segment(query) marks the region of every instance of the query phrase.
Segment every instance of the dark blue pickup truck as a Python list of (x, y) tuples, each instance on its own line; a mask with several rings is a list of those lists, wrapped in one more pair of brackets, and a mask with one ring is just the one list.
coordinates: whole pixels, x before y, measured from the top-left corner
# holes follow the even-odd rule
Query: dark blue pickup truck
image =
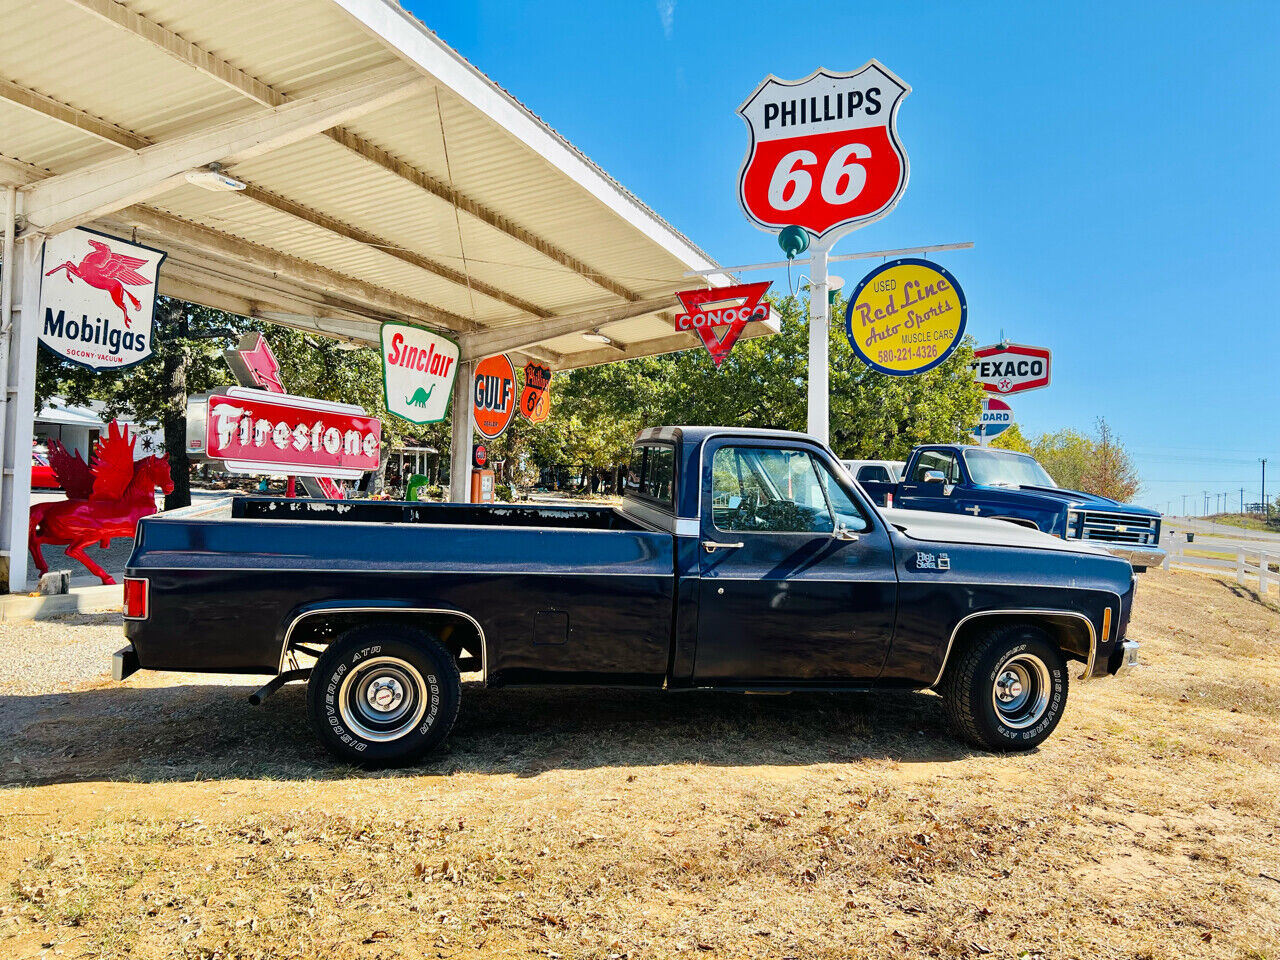
[(895, 508), (966, 514), (1008, 521), (1066, 539), (1086, 540), (1130, 561), (1136, 571), (1163, 564), (1166, 552), (1159, 546), (1161, 521), (1159, 512), (1078, 491), (1062, 489), (1031, 455), (989, 447), (950, 445), (924, 445), (913, 449), (899, 483), (859, 481), (876, 504), (890, 504)]
[(1125, 638), (1135, 589), (1130, 565), (1092, 546), (1000, 522), (874, 507), (825, 446), (802, 434), (695, 427), (646, 429), (637, 440), (621, 506), (507, 506), (238, 498), (226, 519), (150, 517), (141, 522), (125, 583), (126, 647), (115, 656), (117, 680), (139, 669), (272, 674), (254, 702), (290, 680), (308, 680), (308, 709), (317, 735), (336, 756), (373, 766), (410, 763), (444, 740), (458, 712), (462, 672), (477, 672), (489, 686), (572, 684), (745, 691), (936, 689), (961, 737), (985, 749), (1033, 748), (1051, 734), (1066, 706), (1069, 660), (1083, 679), (1114, 674), (1136, 659), (1138, 644)]

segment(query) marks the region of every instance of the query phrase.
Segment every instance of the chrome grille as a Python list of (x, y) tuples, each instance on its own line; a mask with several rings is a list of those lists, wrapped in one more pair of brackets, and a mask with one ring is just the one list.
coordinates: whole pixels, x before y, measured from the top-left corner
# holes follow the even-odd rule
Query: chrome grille
[(1160, 518), (1093, 511), (1072, 513), (1069, 525), (1070, 537), (1088, 540), (1139, 545), (1158, 545)]

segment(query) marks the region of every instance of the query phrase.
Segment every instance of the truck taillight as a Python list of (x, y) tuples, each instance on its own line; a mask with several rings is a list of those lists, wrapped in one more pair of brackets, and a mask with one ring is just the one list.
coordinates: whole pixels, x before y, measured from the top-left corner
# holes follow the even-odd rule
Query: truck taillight
[(886, 494), (886, 500), (885, 504), (886, 508), (893, 508), (893, 495), (891, 492)]
[(130, 620), (146, 620), (149, 614), (149, 579), (125, 577), (123, 588), (123, 618)]

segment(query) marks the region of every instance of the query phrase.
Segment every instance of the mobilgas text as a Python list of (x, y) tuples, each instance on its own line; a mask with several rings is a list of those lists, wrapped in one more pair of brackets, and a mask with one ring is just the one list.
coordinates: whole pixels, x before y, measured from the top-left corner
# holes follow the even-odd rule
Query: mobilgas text
[(82, 315), (80, 320), (66, 320), (65, 310), (58, 310), (56, 316), (51, 308), (45, 308), (43, 331), (44, 337), (55, 337), (76, 340), (84, 344), (105, 347), (113, 354), (118, 354), (123, 350), (129, 352), (141, 352), (146, 350), (146, 336), (120, 327), (113, 327), (108, 320), (101, 318), (90, 319), (88, 315)]

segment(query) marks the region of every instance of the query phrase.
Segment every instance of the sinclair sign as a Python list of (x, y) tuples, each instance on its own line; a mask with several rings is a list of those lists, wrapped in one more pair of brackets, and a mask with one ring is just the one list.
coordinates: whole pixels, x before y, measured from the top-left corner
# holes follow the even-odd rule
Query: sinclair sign
[(977, 380), (985, 392), (998, 394), (1019, 393), (1046, 387), (1050, 384), (1051, 368), (1051, 351), (1046, 348), (1010, 343), (1002, 343), (977, 348), (974, 352), (975, 360), (971, 366)]
[(405, 323), (387, 322), (381, 326), (381, 344), (385, 402), (388, 411), (414, 424), (423, 425), (440, 421), (446, 418), (460, 353), (456, 343), (434, 332)]
[(852, 73), (835, 73), (821, 69), (797, 82), (768, 76), (738, 110), (750, 130), (751, 140), (739, 177), (739, 200), (748, 218), (765, 231), (776, 232), (791, 224), (802, 227), (821, 240), (869, 224), (890, 212), (901, 197), (909, 177), (908, 159), (896, 131), (897, 110), (911, 88), (874, 59)]
[(229, 472), (257, 475), (267, 473), (353, 480), (378, 467), (381, 436), (381, 422), (357, 406), (263, 391), (252, 387), (228, 387), (190, 400), (188, 410), (187, 454), (221, 462)]

